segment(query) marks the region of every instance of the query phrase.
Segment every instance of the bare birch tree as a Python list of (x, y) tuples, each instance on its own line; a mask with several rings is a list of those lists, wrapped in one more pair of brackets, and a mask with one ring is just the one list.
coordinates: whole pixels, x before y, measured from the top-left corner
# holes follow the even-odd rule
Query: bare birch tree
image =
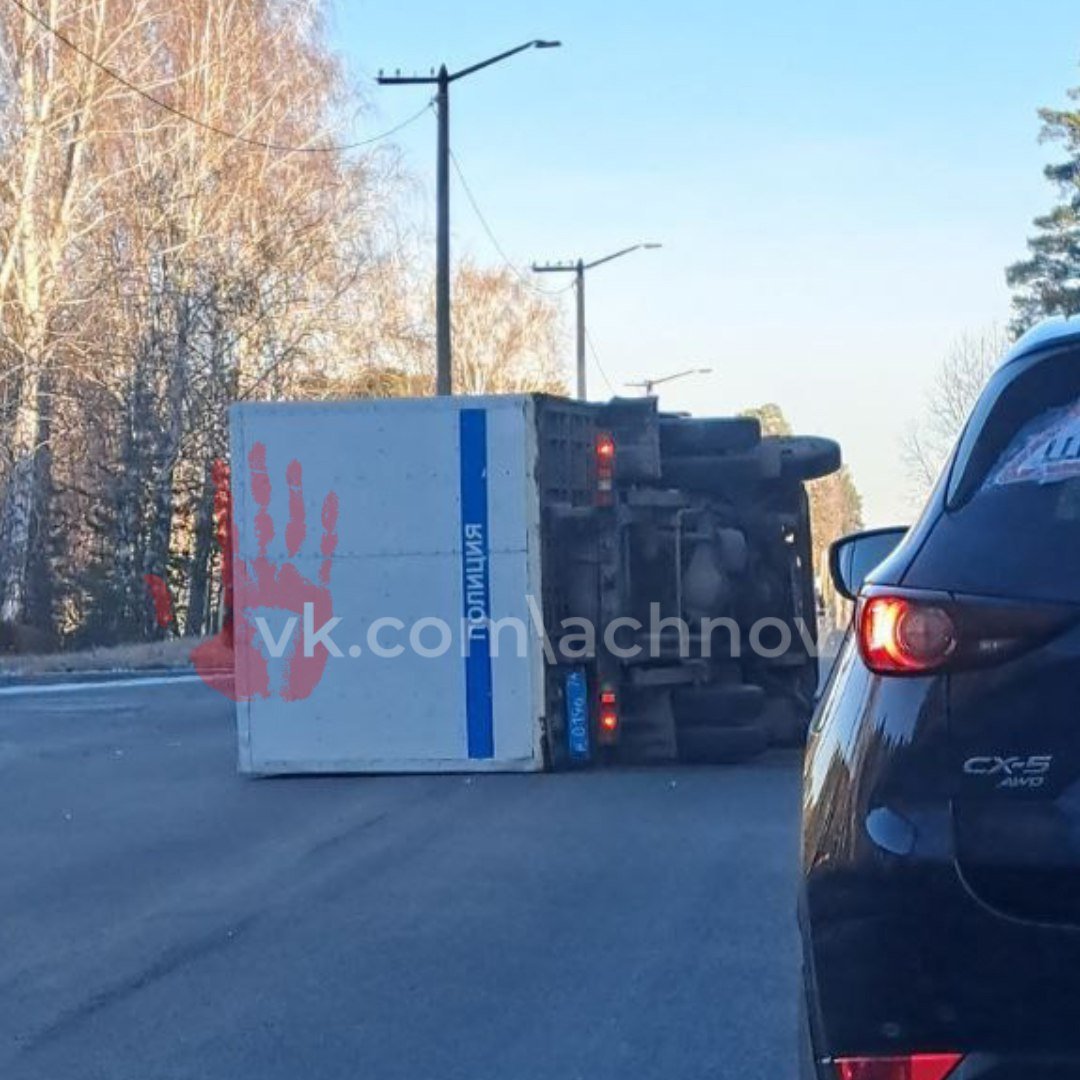
[(498, 393), (531, 391), (566, 392), (566, 379), (560, 355), (562, 340), (559, 310), (551, 300), (530, 287), (507, 268), (489, 270), (464, 262), (455, 275), (455, 301), (452, 318), (455, 352), (454, 385), (458, 393)]
[[(0, 525), (0, 620), (19, 621), (34, 615), (46, 626), (51, 602), (49, 558), (52, 536), (50, 521), (55, 396), (61, 365), (84, 350), (89, 336), (85, 316), (94, 288), (81, 257), (101, 224), (101, 178), (94, 173), (94, 152), (106, 125), (106, 114), (121, 90), (98, 69), (71, 50), (30, 15), (8, 4), (0, 10), (0, 81), (4, 137), (0, 155), (0, 187), (4, 192), (4, 216), (0, 226), (0, 327), (3, 337), (5, 396), (8, 402), (4, 487)], [(138, 0), (111, 3), (101, 0), (79, 4), (50, 0), (41, 7), (42, 17), (67, 35), (79, 37), (100, 55), (144, 31), (147, 5)]]
[[(0, 220), (0, 415), (5, 453), (0, 469), (0, 619), (47, 626), (90, 619), (108, 633), (153, 628), (141, 592), (142, 575), (151, 571), (189, 580), (189, 624), (205, 622), (209, 588), (209, 460), (225, 452), (225, 409), (238, 396), (283, 396), (300, 392), (305, 376), (340, 353), (365, 281), (367, 238), (382, 202), (380, 154), (354, 159), (327, 149), (341, 97), (341, 76), (318, 31), (318, 3), (257, 0), (225, 5), (208, 0), (50, 0), (38, 8), (45, 25), (11, 6), (0, 8), (3, 216)], [(168, 107), (163, 108), (133, 92), (48, 31), (47, 25)], [(50, 554), (59, 536), (70, 597), (56, 599)]]
[(943, 361), (928, 392), (923, 416), (909, 427), (903, 437), (901, 450), (908, 475), (913, 505), (920, 505), (933, 486), (973, 406), (991, 373), (1011, 344), (1011, 339), (1006, 329), (994, 326), (978, 333), (965, 334), (953, 344)]
[[(322, 34), (319, 0), (33, 0), (31, 14), (0, 4), (0, 559), (0, 622), (35, 626), (74, 645), (160, 635), (143, 587), (145, 574), (166, 577), (177, 600), (178, 627), (194, 634), (210, 628), (218, 605), (213, 509), (213, 462), (227, 453), (227, 408), (235, 399), (427, 393), (431, 382), (433, 313), (428, 251), (397, 216), (402, 177), (392, 148), (346, 153), (333, 145), (340, 115), (356, 103)], [(455, 279), (458, 388), (466, 392), (562, 389), (559, 311), (511, 273), (464, 264)]]

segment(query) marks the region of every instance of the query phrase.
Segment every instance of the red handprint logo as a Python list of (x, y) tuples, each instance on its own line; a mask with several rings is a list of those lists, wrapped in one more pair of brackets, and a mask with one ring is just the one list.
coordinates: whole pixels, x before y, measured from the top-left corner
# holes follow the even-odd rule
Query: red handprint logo
[[(226, 616), (219, 634), (192, 650), (191, 658), (196, 670), (207, 684), (237, 702), (271, 696), (269, 656), (256, 644), (259, 639), (274, 658), (284, 655), (285, 644), (293, 638), (297, 623), (302, 623), (302, 639), (288, 655), (279, 694), (286, 702), (307, 699), (321, 679), (332, 648), (339, 655), (328, 633), (336, 622), (329, 588), (333, 556), (337, 546), (338, 499), (334, 492), (327, 493), (322, 508), (321, 564), (315, 581), (303, 576), (294, 563), (307, 537), (301, 463), (293, 459), (287, 467), (289, 519), (284, 533), (287, 561), (278, 566), (267, 555), (276, 530), (269, 509), (272, 490), (264, 443), (253, 444), (248, 458), (252, 494), (257, 510), (254, 525), (259, 554), (251, 561), (237, 559), (232, 540), (231, 497), (227, 465), (215, 463), (213, 476), (218, 539), (222, 552), (222, 575)], [(150, 574), (146, 579), (159, 625), (172, 623), (172, 607), (164, 581)], [(264, 613), (287, 613), (286, 629), (276, 643), (269, 633)], [(219, 675), (224, 667), (234, 669), (233, 685), (223, 684)]]

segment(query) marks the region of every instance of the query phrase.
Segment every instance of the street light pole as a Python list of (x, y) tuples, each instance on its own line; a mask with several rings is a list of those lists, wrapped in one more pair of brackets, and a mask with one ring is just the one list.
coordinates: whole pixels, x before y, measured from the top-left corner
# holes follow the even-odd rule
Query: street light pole
[(531, 48), (558, 48), (561, 42), (536, 39), (453, 73), (449, 72), (445, 64), (430, 76), (387, 76), (380, 71), (377, 80), (379, 85), (409, 85), (424, 84), (436, 86), (435, 101), (438, 123), (437, 149), (436, 236), (436, 394), (451, 395), (452, 389), (451, 291), (450, 250), (450, 204), (449, 181), (450, 156), (449, 139), (449, 83)]
[(583, 260), (579, 258), (576, 264), (576, 383), (577, 399), (586, 401), (586, 348), (585, 325), (585, 299), (584, 295), (585, 281), (585, 267)]
[(569, 264), (562, 263), (532, 264), (533, 272), (573, 272), (575, 276), (574, 286), (576, 290), (576, 354), (577, 398), (585, 401), (587, 396), (586, 377), (586, 333), (584, 292), (586, 271), (638, 250), (649, 250), (663, 247), (660, 243), (647, 242), (633, 245), (587, 263), (580, 258)]
[(437, 183), (436, 202), (437, 224), (436, 249), (436, 395), (449, 397), (452, 393), (451, 286), (450, 253), (449, 132), (449, 73), (444, 63), (438, 71), (438, 86), (435, 98), (438, 124), (437, 147)]

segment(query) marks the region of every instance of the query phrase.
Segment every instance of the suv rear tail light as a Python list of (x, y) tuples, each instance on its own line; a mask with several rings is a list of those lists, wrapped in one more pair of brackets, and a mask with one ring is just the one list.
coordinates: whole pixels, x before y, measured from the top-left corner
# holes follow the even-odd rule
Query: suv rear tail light
[(1050, 638), (1080, 618), (1080, 608), (1058, 604), (1022, 602), (871, 585), (859, 599), (856, 611), (856, 635), (861, 656), (869, 669), (880, 675), (920, 675), (934, 672), (985, 666), (1006, 661)]
[(839, 1080), (946, 1080), (961, 1061), (963, 1055), (951, 1053), (937, 1053), (887, 1057), (838, 1058), (834, 1062)]
[(858, 631), (860, 648), (864, 661), (870, 669), (880, 674), (919, 673), (931, 671), (945, 663), (957, 645), (956, 630), (947, 611), (935, 604), (912, 600), (902, 596), (883, 595), (864, 598), (860, 603)]

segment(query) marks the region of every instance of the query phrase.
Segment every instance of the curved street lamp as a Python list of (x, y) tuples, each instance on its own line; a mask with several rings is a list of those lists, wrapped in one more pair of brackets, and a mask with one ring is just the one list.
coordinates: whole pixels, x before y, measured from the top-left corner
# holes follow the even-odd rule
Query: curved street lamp
[(693, 375), (702, 374), (711, 374), (714, 370), (710, 367), (689, 369), (665, 376), (653, 379), (646, 379), (636, 382), (626, 383), (627, 387), (644, 389), (646, 396), (652, 396), (655, 387), (662, 384)]
[(385, 75), (381, 70), (377, 78), (378, 85), (401, 85), (432, 84), (436, 86), (435, 102), (438, 120), (437, 165), (436, 297), (436, 393), (440, 395), (452, 394), (452, 367), (450, 273), (449, 184), (449, 84), (529, 49), (546, 49), (560, 47), (561, 41), (535, 39), (452, 73), (444, 64), (430, 76)]
[(575, 278), (577, 317), (576, 332), (577, 398), (586, 401), (585, 332), (584, 284), (584, 272), (638, 250), (649, 250), (661, 248), (662, 244), (654, 242), (643, 242), (622, 249), (600, 258), (587, 262), (580, 258), (568, 264), (564, 263), (533, 264), (532, 268), (534, 272), (574, 272)]

